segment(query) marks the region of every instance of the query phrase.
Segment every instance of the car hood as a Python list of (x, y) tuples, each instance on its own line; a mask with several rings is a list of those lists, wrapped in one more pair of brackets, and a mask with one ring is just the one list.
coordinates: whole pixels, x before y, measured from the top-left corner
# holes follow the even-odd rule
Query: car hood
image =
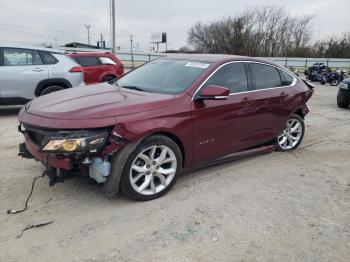
[(34, 99), (26, 108), (27, 113), (38, 116), (57, 119), (72, 120), (79, 120), (94, 119), (112, 117), (159, 109), (167, 106), (174, 97), (173, 95), (158, 94), (131, 90), (105, 84), (94, 85), (77, 87), (56, 92)]

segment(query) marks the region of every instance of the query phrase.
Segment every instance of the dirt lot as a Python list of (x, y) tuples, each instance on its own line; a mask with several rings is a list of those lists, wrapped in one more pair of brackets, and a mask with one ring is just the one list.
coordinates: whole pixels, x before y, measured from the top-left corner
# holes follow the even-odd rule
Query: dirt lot
[[(6, 215), (7, 208), (21, 209), (29, 192), (32, 179), (41, 173), (42, 165), (32, 160), (24, 160), (17, 157), (17, 146), (23, 136), (16, 131), (18, 109), (8, 108), (0, 109), (0, 250), (0, 261), (345, 261), (350, 261), (350, 110), (338, 109), (335, 102), (337, 87), (318, 87), (309, 105), (311, 111), (306, 121), (307, 129), (305, 138), (300, 148), (292, 153), (274, 153), (229, 163), (190, 173), (181, 177), (171, 192), (161, 199), (145, 203), (129, 201), (122, 196), (112, 199), (106, 198), (97, 185), (81, 179), (73, 179), (49, 188), (47, 178), (39, 178), (27, 212), (15, 215)], [(34, 222), (43, 222), (54, 219), (53, 224), (27, 230), (20, 238), (16, 238), (24, 227)]]

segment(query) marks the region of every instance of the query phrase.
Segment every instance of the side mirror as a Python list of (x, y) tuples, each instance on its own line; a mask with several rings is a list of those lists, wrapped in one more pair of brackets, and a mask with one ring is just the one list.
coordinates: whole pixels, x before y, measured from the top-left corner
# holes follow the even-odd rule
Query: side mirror
[(225, 100), (229, 97), (230, 93), (230, 91), (228, 88), (214, 85), (210, 85), (201, 90), (201, 91), (198, 97), (197, 96), (197, 100)]

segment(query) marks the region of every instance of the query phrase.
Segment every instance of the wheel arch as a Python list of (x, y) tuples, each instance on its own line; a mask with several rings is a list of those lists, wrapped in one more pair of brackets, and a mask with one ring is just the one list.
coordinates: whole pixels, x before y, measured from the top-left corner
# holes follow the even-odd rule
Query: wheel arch
[(186, 154), (185, 156), (185, 151), (183, 143), (180, 138), (176, 135), (170, 132), (164, 131), (158, 131), (160, 132), (156, 132), (149, 134), (141, 140), (141, 142), (146, 139), (152, 136), (154, 136), (158, 135), (167, 137), (174, 141), (179, 147), (180, 151), (181, 151), (182, 161), (182, 166), (183, 168), (185, 164), (185, 160)]
[(156, 132), (150, 133), (143, 137), (134, 141), (131, 141), (124, 146), (121, 150), (117, 152), (112, 156), (115, 160), (111, 160), (120, 168), (115, 169), (108, 180), (103, 186), (103, 189), (106, 194), (111, 197), (115, 196), (119, 192), (120, 186), (120, 182), (122, 174), (124, 170), (124, 166), (129, 156), (137, 147), (143, 141), (148, 138), (154, 136), (158, 135), (167, 137), (173, 141), (179, 146), (181, 154), (183, 159), (182, 166), (184, 166), (185, 160), (185, 152), (183, 144), (180, 138), (176, 135), (170, 132), (164, 131), (158, 131)]
[(299, 115), (303, 120), (305, 117), (305, 115), (303, 107), (301, 107), (297, 109), (289, 116), (292, 116), (294, 114)]
[(50, 79), (42, 80), (43, 81), (39, 82), (35, 90), (34, 94), (38, 97), (45, 88), (52, 85), (55, 85), (63, 87), (64, 89), (73, 87), (72, 86), (71, 83), (67, 80), (63, 78), (54, 78)]
[(105, 78), (110, 76), (115, 78), (116, 79), (119, 77), (115, 76), (117, 75), (111, 72), (107, 72), (105, 73), (104, 74), (100, 76), (99, 82), (103, 82)]

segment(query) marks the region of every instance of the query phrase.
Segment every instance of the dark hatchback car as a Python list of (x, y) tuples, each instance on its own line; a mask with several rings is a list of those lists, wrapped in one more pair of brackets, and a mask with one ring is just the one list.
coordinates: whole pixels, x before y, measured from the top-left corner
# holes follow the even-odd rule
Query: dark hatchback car
[(304, 118), (308, 111), (306, 103), (313, 94), (312, 86), (298, 78), (286, 69), (270, 62), (254, 58), (222, 55), (185, 55), (155, 60), (125, 75), (113, 87), (107, 84), (66, 90), (35, 99), (24, 107), (19, 114), (20, 130), (25, 135), (25, 144), (20, 145), (20, 154), (25, 157), (33, 157), (46, 165), (48, 169), (47, 173), (54, 182), (79, 170), (103, 185), (104, 190), (110, 195), (115, 195), (120, 188), (130, 198), (141, 200), (150, 200), (161, 196), (171, 189), (180, 173), (185, 169), (189, 169), (240, 157), (269, 152), (274, 150), (287, 151), (297, 148), (303, 138), (305, 130)]

